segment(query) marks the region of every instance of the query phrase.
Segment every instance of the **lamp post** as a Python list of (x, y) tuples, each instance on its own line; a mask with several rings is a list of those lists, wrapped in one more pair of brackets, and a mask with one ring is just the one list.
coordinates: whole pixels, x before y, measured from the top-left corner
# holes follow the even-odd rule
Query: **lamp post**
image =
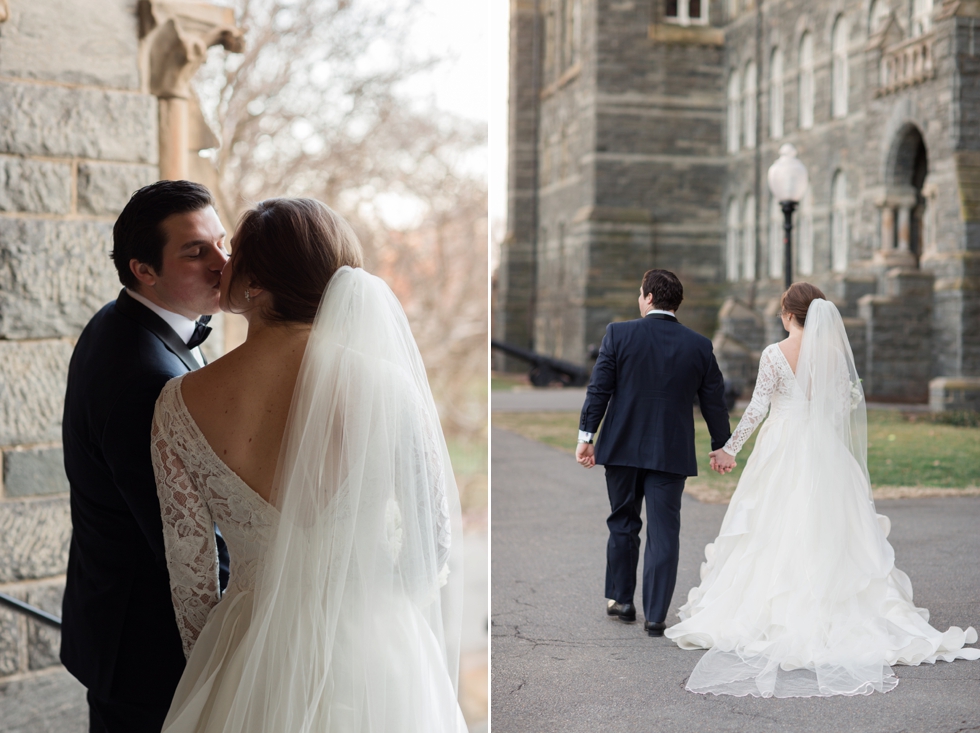
[(779, 203), (784, 215), (784, 249), (785, 287), (789, 288), (793, 280), (792, 249), (791, 243), (792, 227), (792, 214), (805, 194), (808, 186), (808, 175), (806, 167), (797, 157), (797, 150), (792, 144), (786, 143), (779, 148), (779, 159), (768, 169), (768, 183), (771, 193)]

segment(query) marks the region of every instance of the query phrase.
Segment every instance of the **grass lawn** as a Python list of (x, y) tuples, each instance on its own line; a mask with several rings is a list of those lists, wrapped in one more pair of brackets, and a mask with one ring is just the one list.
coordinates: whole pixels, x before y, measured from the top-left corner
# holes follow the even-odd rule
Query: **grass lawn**
[[(907, 417), (896, 411), (871, 409), (868, 413), (868, 464), (873, 487), (900, 487), (973, 488), (980, 486), (980, 428), (935, 424), (919, 416)], [(494, 412), (491, 419), (492, 424), (573, 454), (576, 446), (579, 412), (508, 413)], [(757, 430), (742, 449), (737, 467), (732, 473), (722, 476), (710, 470), (708, 463), (710, 440), (707, 427), (699, 413), (695, 410), (695, 438), (698, 456), (698, 476), (688, 482), (693, 487), (701, 487), (725, 497), (730, 496), (736, 486), (745, 462), (754, 445)], [(732, 413), (732, 428), (741, 416), (741, 410)]]
[(460, 501), (463, 512), (480, 512), (488, 507), (488, 448), (486, 440), (465, 440), (451, 437), (447, 442), (450, 458), (460, 494)]
[(511, 390), (517, 387), (530, 387), (530, 381), (526, 372), (520, 373), (514, 373), (491, 371), (490, 390)]

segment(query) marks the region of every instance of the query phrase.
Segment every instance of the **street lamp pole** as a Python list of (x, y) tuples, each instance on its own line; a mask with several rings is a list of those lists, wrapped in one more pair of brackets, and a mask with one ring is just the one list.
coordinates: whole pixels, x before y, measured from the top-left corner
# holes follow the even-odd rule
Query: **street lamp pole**
[(778, 160), (768, 170), (768, 182), (771, 194), (781, 207), (784, 217), (784, 269), (786, 290), (790, 287), (793, 281), (792, 238), (792, 215), (805, 194), (808, 186), (808, 174), (805, 165), (798, 159), (796, 147), (787, 143), (780, 147)]
[(798, 204), (792, 201), (782, 201), (780, 204), (784, 217), (784, 257), (785, 289), (789, 289), (793, 281), (792, 250), (792, 215)]

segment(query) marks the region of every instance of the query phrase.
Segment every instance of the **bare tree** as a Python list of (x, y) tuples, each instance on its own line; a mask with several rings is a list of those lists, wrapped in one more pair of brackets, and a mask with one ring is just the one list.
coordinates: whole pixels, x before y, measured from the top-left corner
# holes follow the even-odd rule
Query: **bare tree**
[[(234, 0), (239, 26), (246, 30), (246, 51), (237, 55), (213, 54), (197, 76), (202, 110), (222, 143), (214, 153), (221, 207), (232, 217), (255, 201), (272, 196), (304, 195), (321, 199), (350, 220), (364, 243), (369, 267), (387, 280), (402, 300), (421, 348), (448, 432), (474, 437), (486, 430), (487, 300), (486, 186), (483, 165), (472, 165), (474, 157), (485, 155), (486, 128), (442, 113), (431, 104), (405, 99), (405, 84), (438, 62), (412, 53), (406, 40), (421, 9), (415, 0)], [(392, 211), (412, 221), (409, 226), (393, 223)]]

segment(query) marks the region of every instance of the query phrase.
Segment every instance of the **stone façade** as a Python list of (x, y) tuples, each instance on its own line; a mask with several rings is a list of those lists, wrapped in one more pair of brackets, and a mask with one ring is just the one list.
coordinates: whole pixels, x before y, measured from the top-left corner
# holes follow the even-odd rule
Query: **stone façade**
[[(842, 309), (869, 394), (879, 399), (926, 401), (933, 378), (968, 380), (980, 375), (980, 2), (935, 2), (934, 6), (885, 0), (803, 2), (799, 0), (704, 2), (702, 24), (665, 17), (668, 6), (691, 9), (691, 2), (587, 0), (512, 1), (509, 220), (498, 273), (496, 337), (570, 360), (585, 363), (608, 321), (636, 317), (635, 299), (641, 273), (652, 266), (673, 269), (686, 284), (680, 320), (713, 337), (725, 372), (750, 387), (760, 347), (781, 336), (772, 300), (782, 291), (782, 220), (769, 195), (766, 173), (783, 143), (793, 143), (810, 172), (810, 190), (794, 220), (795, 279), (816, 282)], [(834, 98), (835, 77), (845, 67), (847, 77), (843, 104)], [(739, 78), (733, 104), (730, 100), (733, 74)]]

